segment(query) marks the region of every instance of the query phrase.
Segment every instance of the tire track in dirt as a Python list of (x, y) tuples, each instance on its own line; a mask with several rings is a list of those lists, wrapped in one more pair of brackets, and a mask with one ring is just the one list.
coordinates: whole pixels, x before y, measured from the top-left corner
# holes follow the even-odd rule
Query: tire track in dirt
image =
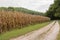
[(55, 25), (46, 33), (41, 36), (36, 39), (38, 40), (56, 40), (57, 36), (59, 32), (59, 25), (57, 21), (56, 21)]
[[(50, 24), (38, 30), (36, 30), (29, 33), (25, 34), (26, 35), (20, 36), (21, 37), (13, 38), (9, 40), (38, 40), (39, 39), (40, 40), (39, 36), (44, 33), (47, 32), (51, 28), (53, 24), (54, 25), (55, 21), (49, 24)], [(43, 38), (43, 37), (40, 37)], [(38, 38), (38, 39), (37, 38)]]

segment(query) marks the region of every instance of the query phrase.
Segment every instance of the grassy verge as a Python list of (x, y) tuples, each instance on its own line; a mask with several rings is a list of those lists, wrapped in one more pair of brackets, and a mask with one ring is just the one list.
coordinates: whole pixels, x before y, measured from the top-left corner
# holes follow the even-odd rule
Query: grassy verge
[(0, 40), (9, 40), (11, 38), (23, 35), (24, 34), (25, 34), (34, 30), (36, 30), (45, 26), (51, 22), (44, 22), (46, 23), (42, 23), (34, 25), (30, 25), (27, 27), (21, 29), (17, 29), (10, 31), (7, 32), (3, 34), (0, 34)]
[[(60, 30), (57, 38), (57, 40), (60, 40)], [(59, 23), (60, 25), (60, 20)]]

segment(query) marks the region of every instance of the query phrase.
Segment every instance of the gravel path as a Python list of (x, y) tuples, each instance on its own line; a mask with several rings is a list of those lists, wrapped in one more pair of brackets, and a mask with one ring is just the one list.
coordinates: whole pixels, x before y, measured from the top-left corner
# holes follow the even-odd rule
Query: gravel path
[[(59, 25), (57, 21), (55, 22), (55, 21), (46, 26), (38, 30), (36, 30), (26, 34), (16, 38), (10, 39), (11, 40), (55, 40), (59, 32)], [(43, 36), (42, 37), (42, 35), (43, 35)]]

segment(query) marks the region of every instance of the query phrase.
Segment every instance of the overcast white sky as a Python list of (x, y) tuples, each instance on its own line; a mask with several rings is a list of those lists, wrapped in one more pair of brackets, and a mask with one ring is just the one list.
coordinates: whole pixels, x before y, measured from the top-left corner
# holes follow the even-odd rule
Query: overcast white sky
[(0, 6), (6, 7), (10, 6), (17, 7), (22, 7), (33, 10), (37, 11), (44, 12), (49, 8), (50, 4), (51, 4), (55, 1), (53, 0), (0, 0)]

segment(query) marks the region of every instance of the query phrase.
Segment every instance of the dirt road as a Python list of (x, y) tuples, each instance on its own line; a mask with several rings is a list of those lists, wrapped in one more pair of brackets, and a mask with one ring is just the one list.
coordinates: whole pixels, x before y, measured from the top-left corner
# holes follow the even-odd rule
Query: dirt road
[(55, 23), (55, 21), (51, 23), (43, 28), (42, 28), (38, 30), (33, 31), (22, 36), (15, 38), (9, 40), (56, 40), (56, 38), (59, 32), (59, 25), (57, 20)]

